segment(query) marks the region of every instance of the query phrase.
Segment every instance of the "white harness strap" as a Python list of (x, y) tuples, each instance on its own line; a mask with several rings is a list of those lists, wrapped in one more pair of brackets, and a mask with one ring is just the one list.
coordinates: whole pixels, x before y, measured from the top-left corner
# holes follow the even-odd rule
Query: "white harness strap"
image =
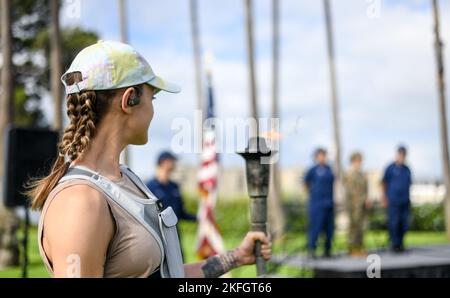
[[(129, 168), (123, 165), (119, 166), (123, 172), (145, 193), (149, 199), (153, 199), (158, 207), (157, 211), (159, 227), (163, 242), (166, 254), (165, 261), (167, 265), (170, 277), (177, 277), (179, 278), (184, 277), (184, 268), (178, 234), (176, 226), (178, 219), (174, 212), (170, 206), (163, 210), (162, 202), (153, 194), (136, 174)], [(154, 214), (149, 215), (154, 217)]]
[(122, 191), (117, 185), (107, 178), (85, 167), (78, 166), (70, 167), (65, 176), (60, 179), (59, 183), (74, 179), (81, 179), (89, 181), (96, 185), (110, 198), (136, 219), (139, 223), (143, 225), (146, 229), (156, 240), (161, 252), (161, 260), (160, 271), (161, 277), (184, 277), (184, 269), (178, 235), (176, 230), (177, 218), (171, 207), (162, 210), (162, 205), (160, 200), (156, 198), (139, 178), (128, 167), (121, 165), (121, 169), (148, 198), (148, 199), (137, 200), (126, 197)]

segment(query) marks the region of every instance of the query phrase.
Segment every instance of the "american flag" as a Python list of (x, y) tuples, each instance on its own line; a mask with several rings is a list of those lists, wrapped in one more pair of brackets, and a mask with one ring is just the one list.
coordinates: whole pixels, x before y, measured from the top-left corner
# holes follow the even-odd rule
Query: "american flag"
[[(199, 186), (200, 200), (198, 214), (198, 218), (197, 253), (200, 258), (204, 259), (216, 254), (225, 252), (223, 241), (217, 224), (214, 217), (214, 210), (217, 198), (218, 158), (215, 139), (216, 137), (214, 128), (212, 125), (203, 129), (203, 142), (201, 158), (201, 167), (199, 173)], [(207, 108), (206, 119), (214, 118), (214, 102), (211, 78), (211, 73), (208, 72), (207, 79)]]

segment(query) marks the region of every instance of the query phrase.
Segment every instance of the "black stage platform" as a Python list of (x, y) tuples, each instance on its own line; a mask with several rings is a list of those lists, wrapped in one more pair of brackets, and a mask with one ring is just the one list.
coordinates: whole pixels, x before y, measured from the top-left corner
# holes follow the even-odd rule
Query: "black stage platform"
[[(435, 246), (417, 247), (412, 247), (401, 253), (394, 253), (386, 250), (370, 251), (369, 254), (374, 254), (379, 256), (381, 278), (385, 278), (398, 277), (402, 278), (417, 277), (429, 277), (450, 278), (450, 245), (433, 245)], [(358, 258), (345, 255), (337, 255), (330, 258), (319, 258), (313, 259), (302, 256), (274, 256), (273, 261), (275, 264), (299, 268), (310, 268), (314, 273), (314, 277), (325, 277), (329, 278), (333, 277), (354, 278), (367, 278), (367, 270), (374, 260), (370, 261), (365, 257)]]

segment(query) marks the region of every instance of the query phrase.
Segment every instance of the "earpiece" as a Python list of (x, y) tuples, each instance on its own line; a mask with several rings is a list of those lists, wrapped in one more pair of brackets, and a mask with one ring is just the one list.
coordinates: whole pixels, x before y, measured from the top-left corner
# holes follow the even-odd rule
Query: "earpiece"
[(127, 103), (129, 107), (130, 106), (131, 108), (131, 106), (135, 106), (139, 104), (140, 102), (140, 98), (136, 97), (132, 97), (134, 98), (130, 98)]
[[(135, 106), (139, 104), (140, 103), (140, 99), (138, 95), (137, 94), (133, 94), (133, 96), (129, 98), (127, 103), (129, 107), (134, 106)], [(137, 93), (137, 90), (135, 90), (135, 93)]]

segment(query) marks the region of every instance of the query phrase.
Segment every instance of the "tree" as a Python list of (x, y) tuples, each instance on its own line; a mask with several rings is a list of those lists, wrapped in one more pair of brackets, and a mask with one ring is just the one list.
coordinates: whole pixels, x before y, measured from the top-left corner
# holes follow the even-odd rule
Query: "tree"
[(447, 124), (446, 105), (445, 82), (443, 56), (443, 52), (442, 50), (443, 44), (440, 37), (440, 31), (439, 8), (437, 0), (432, 0), (434, 24), (436, 61), (437, 69), (437, 79), (439, 95), (439, 104), (440, 126), (440, 134), (442, 154), (443, 170), (444, 184), (446, 190), (444, 200), (447, 237), (450, 239), (450, 163), (449, 156), (448, 133)]
[(53, 128), (57, 131), (62, 131), (63, 122), (62, 119), (62, 91), (61, 85), (60, 78), (62, 74), (61, 59), (61, 40), (59, 19), (60, 5), (59, 0), (50, 0), (51, 20), (51, 40), (50, 38), (51, 46), (50, 60), (51, 70), (51, 89), (54, 105), (54, 119)]
[[(13, 80), (12, 49), (11, 26), (11, 9), (9, 0), (1, 0), (1, 28), (2, 48), (3, 62), (1, 74), (1, 81), (2, 87), (0, 111), (0, 140), (4, 140), (7, 126), (13, 121)], [(6, 266), (17, 265), (19, 261), (19, 254), (17, 238), (14, 236), (18, 226), (17, 218), (12, 211), (4, 207), (3, 200), (0, 203), (0, 268)], [(5, 160), (2, 158), (4, 154), (5, 148), (4, 142), (0, 141), (0, 178), (3, 178), (4, 164)], [(0, 184), (0, 194), (3, 194), (3, 184)]]
[[(271, 164), (271, 172), (269, 193), (268, 200), (269, 207), (268, 214), (270, 226), (275, 239), (279, 239), (283, 236), (285, 223), (282, 206), (281, 197), (280, 174), (279, 164), (280, 154), (280, 150), (278, 153), (278, 161)], [(273, 41), (272, 46), (272, 93), (272, 119), (279, 119), (278, 97), (279, 97), (278, 87), (279, 65), (279, 0), (272, 0), (272, 25), (273, 29), (272, 36)], [(275, 132), (275, 142), (279, 143), (277, 132)]]
[(39, 106), (42, 93), (42, 85), (38, 79), (42, 73), (42, 67), (37, 59), (36, 52), (32, 49), (35, 38), (41, 31), (46, 30), (50, 24), (49, 12), (47, 0), (10, 0), (12, 9), (11, 13), (12, 41), (12, 49), (13, 57), (20, 57), (20, 59), (14, 59), (13, 75), (14, 113), (13, 124), (21, 126), (42, 125), (44, 121), (43, 113)]
[(250, 127), (250, 137), (257, 137), (259, 133), (258, 128), (258, 115), (256, 81), (255, 74), (254, 51), (253, 28), (253, 9), (252, 0), (243, 0), (246, 2), (244, 4), (246, 16), (246, 32), (247, 50), (248, 68), (249, 72), (250, 90), (250, 116), (256, 121), (255, 125), (252, 124)]
[[(121, 42), (126, 43), (128, 43), (128, 32), (127, 19), (126, 0), (119, 0), (118, 7), (119, 7), (119, 11), (120, 29), (120, 36)], [(128, 165), (130, 165), (130, 152), (129, 147), (126, 147), (122, 153), (123, 162)]]
[[(197, 98), (196, 105), (196, 109), (199, 111), (203, 111), (203, 98), (202, 75), (201, 50), (200, 41), (200, 36), (198, 22), (198, 5), (197, 0), (190, 0), (190, 13), (191, 31), (191, 35), (193, 50), (193, 55), (195, 74), (196, 94)], [(202, 145), (201, 137), (203, 133), (203, 127), (201, 121), (198, 121), (197, 129), (198, 143), (194, 145), (201, 147)]]
[(339, 114), (338, 101), (336, 80), (335, 59), (334, 51), (333, 28), (331, 13), (331, 10), (329, 0), (324, 0), (325, 19), (326, 27), (327, 44), (329, 68), (330, 81), (331, 93), (332, 115), (334, 134), (335, 155), (334, 162), (334, 168), (338, 183), (339, 183), (342, 174), (341, 163), (341, 148)]
[[(84, 48), (97, 42), (98, 36), (96, 32), (83, 30), (77, 27), (72, 28), (65, 28), (61, 33), (61, 64), (66, 70), (70, 64), (78, 53), (80, 51)], [(31, 48), (35, 53), (39, 53), (44, 57), (49, 57), (51, 52), (50, 39), (50, 30), (43, 30), (38, 35), (34, 41)], [(45, 93), (50, 89), (50, 68), (47, 60), (42, 74), (39, 78), (39, 85), (43, 87)]]

